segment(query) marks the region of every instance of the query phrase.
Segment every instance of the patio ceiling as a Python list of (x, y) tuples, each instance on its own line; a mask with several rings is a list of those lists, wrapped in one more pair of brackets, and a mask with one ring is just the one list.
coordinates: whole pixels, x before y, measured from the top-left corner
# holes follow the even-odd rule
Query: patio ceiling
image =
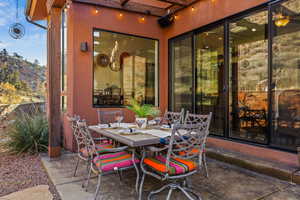
[(89, 4), (96, 6), (100, 6), (105, 7), (117, 9), (138, 13), (151, 15), (159, 17), (160, 17), (165, 15), (169, 13), (167, 12), (174, 13), (180, 10), (193, 4), (200, 0), (73, 0), (73, 2)]

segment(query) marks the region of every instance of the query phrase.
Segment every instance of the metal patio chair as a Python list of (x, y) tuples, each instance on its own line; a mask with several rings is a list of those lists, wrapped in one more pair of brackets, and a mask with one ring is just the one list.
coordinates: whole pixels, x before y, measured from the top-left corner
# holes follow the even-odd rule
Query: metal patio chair
[(73, 135), (75, 138), (77, 146), (77, 160), (73, 176), (74, 176), (75, 178), (76, 174), (80, 160), (87, 162), (88, 161), (88, 157), (83, 155), (81, 152), (81, 149), (85, 148), (85, 136), (81, 134), (80, 130), (79, 132), (79, 128), (77, 124), (77, 123), (80, 119), (80, 117), (76, 115), (72, 116), (69, 116), (68, 114), (67, 118), (71, 126), (72, 132), (73, 130)]
[(183, 123), (184, 117), (184, 110), (182, 107), (181, 112), (174, 112), (168, 111), (166, 110), (164, 114), (162, 122), (165, 123), (170, 124), (168, 125), (179, 123)]
[[(206, 118), (207, 115), (196, 114), (192, 114), (187, 111), (186, 116), (184, 120), (184, 124), (199, 124), (201, 125)], [(204, 168), (205, 174), (205, 176), (208, 178), (209, 177), (208, 172), (206, 157), (206, 151), (205, 146), (203, 150), (202, 160)]]
[[(90, 163), (89, 171), (85, 186), (87, 190), (92, 172), (98, 175), (98, 180), (97, 187), (95, 193), (94, 199), (96, 199), (100, 190), (101, 183), (101, 179), (102, 175), (114, 173), (120, 174), (122, 171), (130, 169), (135, 168), (134, 163), (140, 163), (139, 159), (133, 157), (133, 155), (128, 153), (125, 150), (129, 147), (125, 146), (114, 148), (109, 148), (107, 149), (103, 148), (102, 150), (106, 152), (105, 154), (99, 154), (95, 143), (88, 129), (88, 125), (84, 122), (78, 122), (79, 127), (82, 132), (86, 135), (86, 145), (88, 152)], [(137, 180), (138, 182), (138, 177)]]
[[(86, 144), (86, 133), (81, 131), (80, 132), (80, 127), (78, 125), (79, 121), (80, 122), (85, 120), (80, 120), (80, 117), (77, 115), (72, 116), (74, 117), (68, 116), (67, 117), (67, 118), (71, 124), (71, 127), (73, 131), (73, 134), (75, 138), (77, 146), (77, 160), (73, 176), (75, 177), (79, 164), (80, 161), (82, 161), (86, 162), (87, 168), (88, 170), (89, 162), (89, 158), (87, 149)], [(93, 140), (97, 142), (96, 148), (98, 153), (104, 153), (106, 152), (102, 150), (103, 148), (107, 149), (108, 148), (113, 148), (113, 146), (111, 144), (102, 142), (103, 141), (107, 141), (107, 138), (101, 137), (99, 138), (93, 138)]]
[[(152, 147), (147, 147), (143, 154), (141, 162), (141, 168), (143, 173), (139, 191), (139, 199), (141, 199), (145, 177), (147, 174), (162, 181), (166, 181), (170, 182), (157, 190), (151, 191), (147, 199), (150, 200), (152, 196), (166, 189), (169, 189), (167, 200), (170, 200), (173, 190), (178, 189), (190, 200), (197, 199), (202, 199), (192, 191), (188, 182), (188, 177), (201, 171), (203, 150), (205, 146), (206, 139), (209, 133), (209, 127), (211, 119), (211, 112), (209, 115), (203, 116), (203, 122), (196, 124), (176, 124), (173, 129), (171, 137), (170, 137), (168, 146), (161, 148)], [(159, 152), (168, 149), (166, 156), (161, 154), (155, 157), (147, 157), (147, 152)]]

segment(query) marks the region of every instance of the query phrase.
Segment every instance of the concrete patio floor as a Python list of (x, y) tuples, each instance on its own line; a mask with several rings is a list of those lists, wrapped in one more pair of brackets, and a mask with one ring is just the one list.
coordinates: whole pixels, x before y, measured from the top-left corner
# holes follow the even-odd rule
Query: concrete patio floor
[[(196, 192), (201, 195), (202, 200), (300, 200), (300, 185), (292, 185), (287, 182), (263, 175), (259, 174), (221, 162), (209, 159), (208, 164), (210, 177), (208, 179), (202, 175), (194, 175), (191, 180)], [(76, 154), (64, 154), (61, 158), (50, 161), (48, 157), (43, 157), (42, 161), (50, 177), (57, 189), (63, 200), (87, 200), (92, 199), (96, 186), (96, 178), (92, 179), (87, 193), (81, 186), (86, 170), (85, 166), (81, 163), (77, 177), (73, 177), (74, 168), (76, 163)], [(135, 177), (135, 171), (131, 170), (123, 173), (123, 180), (121, 183), (118, 176), (114, 174), (103, 177), (101, 192), (98, 199), (107, 200), (132, 200), (136, 199), (136, 195), (134, 191)], [(150, 190), (158, 188), (161, 184), (161, 182), (146, 175), (144, 190), (144, 200)], [(178, 192), (174, 192), (171, 199), (177, 200), (181, 200), (185, 199), (182, 194)], [(164, 192), (154, 198), (156, 199), (165, 199), (167, 194)]]

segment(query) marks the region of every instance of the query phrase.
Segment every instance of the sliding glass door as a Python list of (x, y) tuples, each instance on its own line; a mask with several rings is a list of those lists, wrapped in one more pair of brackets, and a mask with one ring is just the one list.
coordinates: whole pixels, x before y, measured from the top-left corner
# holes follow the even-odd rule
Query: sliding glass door
[(190, 34), (183, 37), (174, 40), (170, 43), (171, 47), (171, 51), (170, 51), (172, 59), (171, 60), (171, 67), (170, 69), (171, 75), (170, 79), (172, 80), (171, 85), (171, 92), (170, 96), (172, 100), (170, 106), (171, 106), (171, 110), (175, 111), (179, 111), (183, 108), (186, 110), (192, 110), (193, 100), (192, 102), (193, 95), (192, 91), (193, 83), (193, 74), (192, 43), (192, 35)]
[(267, 143), (267, 124), (268, 102), (268, 43), (267, 34), (268, 12), (264, 10), (259, 12), (252, 13), (244, 17), (239, 18), (229, 23), (229, 46), (230, 50), (229, 79), (229, 113), (230, 137), (261, 143)]
[(272, 126), (271, 145), (278, 147), (293, 150), (298, 146), (300, 146), (300, 0), (289, 0), (272, 7), (272, 36), (273, 34), (272, 43), (272, 88), (271, 92), (272, 100)]
[(241, 140), (293, 151), (300, 145), (300, 0), (283, 0), (281, 1), (271, 1), (266, 4), (237, 15), (207, 26), (170, 40), (170, 83), (171, 87), (170, 96), (170, 108), (175, 111), (180, 111), (181, 107), (194, 113), (204, 114), (212, 112), (213, 116), (210, 133), (228, 138)]
[(206, 114), (210, 112), (213, 113), (211, 129), (211, 134), (224, 135), (224, 125), (226, 101), (226, 96), (224, 88), (224, 80), (225, 76), (224, 69), (224, 25), (220, 25), (220, 26), (200, 32), (195, 35), (195, 66), (196, 81), (195, 94), (196, 99), (195, 104), (195, 113)]

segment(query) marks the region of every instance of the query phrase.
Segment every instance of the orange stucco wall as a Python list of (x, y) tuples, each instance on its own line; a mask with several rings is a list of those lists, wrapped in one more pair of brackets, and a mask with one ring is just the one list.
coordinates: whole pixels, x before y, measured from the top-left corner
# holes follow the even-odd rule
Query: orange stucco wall
[[(159, 40), (159, 65), (160, 69), (159, 74), (160, 87), (159, 100), (160, 107), (163, 111), (167, 108), (168, 100), (168, 39), (178, 35), (192, 30), (221, 19), (266, 2), (268, 0), (203, 0), (194, 4), (195, 11), (193, 13), (190, 8), (186, 8), (178, 13), (178, 18), (173, 25), (165, 29), (160, 28), (156, 17), (146, 16), (146, 23), (139, 23), (138, 18), (140, 15), (134, 13), (122, 12), (123, 16), (120, 20), (117, 16), (120, 11), (106, 8), (101, 8), (98, 14), (95, 13), (95, 7), (81, 4), (73, 3), (69, 9), (68, 14), (68, 74), (67, 97), (68, 101), (67, 106), (67, 113), (71, 114), (77, 114), (86, 119), (89, 124), (93, 124), (97, 123), (97, 109), (92, 107), (93, 63), (93, 41), (92, 32), (93, 28), (97, 28), (147, 37), (154, 38)], [(68, 124), (64, 118), (65, 147), (74, 151), (74, 143), (71, 131)], [(80, 52), (80, 42), (87, 42), (89, 47), (88, 52)], [(126, 121), (133, 121), (133, 114), (126, 110)]]

